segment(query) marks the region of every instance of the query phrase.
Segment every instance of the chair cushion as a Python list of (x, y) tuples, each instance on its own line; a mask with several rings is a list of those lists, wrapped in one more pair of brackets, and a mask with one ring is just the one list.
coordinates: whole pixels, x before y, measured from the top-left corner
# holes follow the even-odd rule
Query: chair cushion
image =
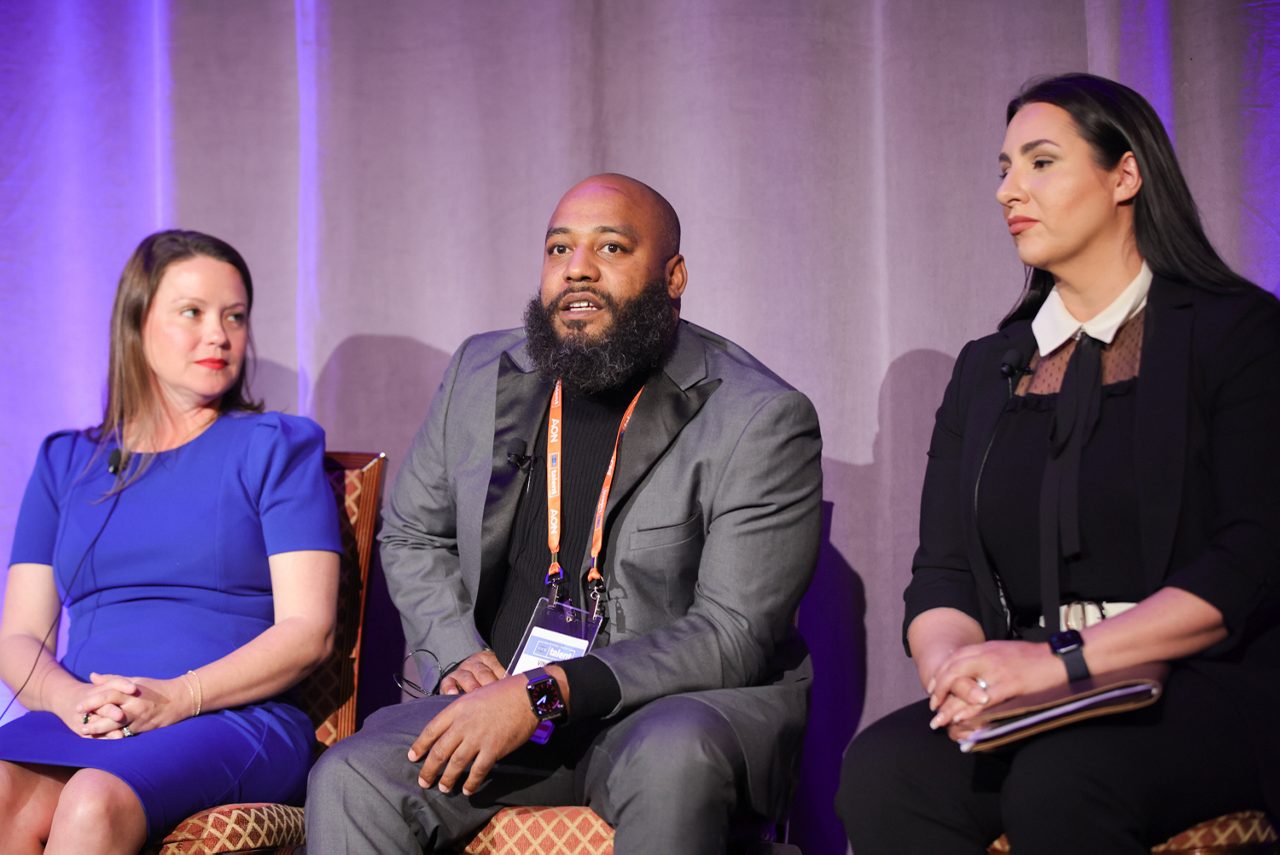
[(1278, 838), (1275, 830), (1262, 811), (1249, 811), (1228, 814), (1200, 823), (1153, 848), (1152, 853), (1174, 853), (1204, 848), (1277, 842)]
[(614, 830), (589, 808), (576, 806), (554, 807), (504, 807), (464, 848), (465, 855), (588, 855), (612, 855)]
[[(1151, 852), (1169, 855), (1185, 852), (1192, 852), (1213, 847), (1226, 847), (1278, 842), (1277, 832), (1261, 811), (1248, 811), (1228, 814), (1200, 823), (1153, 848)], [(1011, 851), (1007, 837), (1002, 836), (988, 848), (989, 855), (1002, 855)]]
[(197, 813), (179, 824), (160, 844), (159, 855), (205, 855), (271, 847), (299, 846), (305, 841), (303, 808), (270, 803), (247, 803), (221, 806)]

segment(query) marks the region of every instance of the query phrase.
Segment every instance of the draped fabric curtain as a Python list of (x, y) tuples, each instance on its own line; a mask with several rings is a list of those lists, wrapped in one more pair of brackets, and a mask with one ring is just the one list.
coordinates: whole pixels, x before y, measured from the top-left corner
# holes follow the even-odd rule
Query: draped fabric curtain
[(0, 550), (7, 555), (24, 486), (41, 438), (54, 429), (94, 424), (102, 406), (110, 304), (116, 278), (134, 244), (149, 231), (175, 225), (219, 234), (243, 251), (255, 276), (256, 391), (271, 407), (311, 415), (327, 428), (330, 448), (386, 450), (397, 467), (452, 351), (470, 332), (516, 325), (538, 282), (542, 230), (559, 194), (580, 177), (605, 169), (635, 175), (665, 193), (682, 216), (690, 278), (683, 316), (737, 340), (814, 400), (823, 423), (829, 541), (799, 621), (815, 652), (814, 710), (792, 832), (809, 851), (841, 851), (839, 827), (828, 808), (841, 749), (854, 730), (921, 693), (900, 641), (901, 591), (908, 578), (931, 418), (961, 344), (990, 330), (1016, 297), (1024, 276), (993, 201), (1005, 103), (1029, 76), (1082, 69), (1121, 79), (1146, 94), (1168, 124), (1211, 237), (1230, 264), (1272, 291), (1280, 288), (1280, 4), (1271, 0), (699, 0), (489, 0), (482, 2), (311, 0), (7, 0), (0, 8), (0, 306), (8, 333), (1, 337)]

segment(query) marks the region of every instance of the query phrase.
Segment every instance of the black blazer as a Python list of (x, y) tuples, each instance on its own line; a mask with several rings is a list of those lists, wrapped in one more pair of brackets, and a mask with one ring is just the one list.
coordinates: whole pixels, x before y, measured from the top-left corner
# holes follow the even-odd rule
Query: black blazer
[[(1280, 652), (1280, 302), (1260, 288), (1224, 295), (1156, 276), (1147, 303), (1141, 366), (1136, 389), (1137, 412), (1133, 451), (1140, 496), (1140, 540), (1147, 591), (1172, 586), (1194, 593), (1222, 611), (1229, 634), (1223, 642), (1180, 664), (1212, 675), (1225, 693), (1239, 704), (1246, 733), (1261, 762), (1270, 813), (1280, 817)], [(936, 417), (922, 499), (919, 546), (913, 562), (913, 578), (906, 591), (906, 627), (921, 612), (938, 607), (958, 608), (979, 620), (988, 639), (1008, 638), (1008, 622), (974, 522), (974, 503), (983, 464), (1000, 414), (1011, 390), (999, 367), (1010, 348), (1028, 356), (1036, 348), (1029, 321), (1020, 321), (963, 348)]]

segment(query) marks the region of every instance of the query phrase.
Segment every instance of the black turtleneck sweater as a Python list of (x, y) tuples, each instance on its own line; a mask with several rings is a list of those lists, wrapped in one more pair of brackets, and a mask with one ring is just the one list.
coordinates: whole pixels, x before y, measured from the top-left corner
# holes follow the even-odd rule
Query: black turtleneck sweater
[[(637, 381), (594, 395), (582, 395), (565, 387), (563, 399), (562, 514), (560, 563), (565, 575), (561, 591), (570, 595), (575, 606), (584, 607), (583, 582), (589, 554), (593, 515), (622, 416), (642, 382)], [(493, 614), (491, 625), (482, 628), (500, 662), (511, 662), (539, 598), (546, 594), (544, 582), (550, 559), (547, 541), (546, 415), (544, 411), (526, 482), (521, 495), (509, 543), (508, 566), (499, 603), (479, 610), (480, 614)], [(621, 690), (610, 668), (591, 655), (561, 663), (569, 683), (571, 712), (576, 720), (608, 714), (620, 701)], [(625, 454), (625, 439), (618, 458)]]

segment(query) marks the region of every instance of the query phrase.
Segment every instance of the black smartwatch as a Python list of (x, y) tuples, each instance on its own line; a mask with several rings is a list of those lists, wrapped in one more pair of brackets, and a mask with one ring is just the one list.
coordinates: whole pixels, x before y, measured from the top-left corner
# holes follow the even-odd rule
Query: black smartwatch
[(558, 721), (566, 716), (567, 710), (555, 678), (549, 674), (542, 668), (536, 668), (526, 672), (527, 683), (526, 688), (532, 711), (540, 722)]
[(1080, 633), (1072, 628), (1051, 635), (1048, 642), (1051, 649), (1063, 662), (1066, 668), (1069, 681), (1074, 682), (1087, 679), (1091, 676), (1083, 655), (1084, 642)]

